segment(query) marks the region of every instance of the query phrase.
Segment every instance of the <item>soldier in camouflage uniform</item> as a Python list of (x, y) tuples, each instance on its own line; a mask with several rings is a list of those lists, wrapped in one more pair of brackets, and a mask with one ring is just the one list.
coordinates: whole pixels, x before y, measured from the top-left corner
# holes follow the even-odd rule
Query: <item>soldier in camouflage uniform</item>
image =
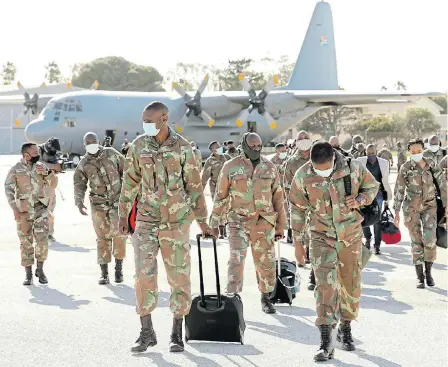
[(193, 150), (193, 153), (195, 157), (196, 162), (198, 166), (199, 171), (201, 171), (202, 167), (202, 155), (200, 151), (197, 146), (197, 144), (193, 141), (191, 141), (190, 144)]
[(124, 161), (124, 157), (112, 147), (103, 147), (98, 144), (98, 138), (96, 134), (90, 132), (85, 135), (83, 140), (87, 153), (80, 161), (74, 173), (74, 192), (75, 204), (82, 215), (87, 215), (86, 208), (83, 203), (88, 184), (90, 188), (90, 202), (93, 224), (97, 237), (97, 261), (101, 269), (101, 277), (99, 281), (101, 285), (109, 284), (108, 265), (111, 261), (111, 251), (115, 259), (115, 282), (119, 283), (123, 282), (122, 264), (126, 253), (126, 237), (119, 232), (118, 221), (118, 202), (121, 189)]
[(397, 167), (398, 171), (400, 171), (400, 167), (406, 162), (407, 158), (407, 156), (405, 148), (403, 148), (401, 142), (397, 142), (397, 149), (398, 147), (397, 156), (398, 154), (397, 161)]
[(430, 160), (432, 161), (432, 165), (436, 165), (435, 166), (439, 165), (442, 160), (445, 155), (446, 157), (446, 151), (443, 150), (440, 145), (439, 138), (435, 135), (434, 135), (429, 138), (429, 145), (428, 149), (425, 150), (423, 156), (426, 160)]
[[(33, 143), (24, 143), (21, 149), (22, 155), (22, 159), (9, 170), (5, 182), (5, 192), (7, 200), (13, 211), (17, 226), (17, 231), (21, 245), (21, 264), (25, 267), (26, 275), (23, 285), (30, 285), (33, 283), (32, 266), (36, 257), (37, 262), (37, 268), (35, 274), (41, 284), (49, 283), (43, 270), (43, 265), (47, 258), (48, 252), (48, 232), (49, 228), (48, 219), (48, 210), (49, 198), (47, 195), (47, 187), (49, 182), (53, 177), (55, 173), (49, 171), (48, 167), (39, 160), (39, 151), (37, 145)], [(35, 248), (33, 248), (33, 236), (36, 243)]]
[(207, 212), (200, 174), (190, 143), (170, 128), (168, 124), (168, 107), (160, 102), (153, 102), (144, 109), (142, 117), (144, 134), (134, 140), (126, 158), (124, 176), (119, 208), (120, 228), (123, 234), (128, 232), (128, 217), (136, 197), (140, 193), (134, 238), (136, 258), (136, 270), (135, 283), (137, 306), (142, 328), (136, 347), (132, 348), (132, 352), (144, 352), (148, 347), (158, 344), (152, 323), (151, 314), (158, 305), (157, 269), (157, 255), (160, 249), (171, 289), (170, 309), (174, 317), (170, 341), (170, 352), (183, 352), (182, 318), (189, 313), (191, 305), (190, 256), (189, 234), (192, 222), (195, 218), (203, 233), (212, 233), (207, 222)]
[[(359, 135), (355, 135), (352, 139), (352, 147), (350, 151), (349, 152), (351, 156), (355, 159), (359, 157), (360, 156), (365, 156), (365, 146), (364, 146), (362, 137)], [(362, 146), (360, 145), (358, 144), (362, 144)]]
[(225, 163), (218, 180), (217, 191), (210, 220), (210, 226), (217, 232), (218, 226), (224, 223), (227, 218), (229, 225), (229, 234), (230, 256), (228, 266), (228, 274), (227, 293), (240, 293), (243, 287), (244, 265), (248, 247), (252, 247), (252, 256), (254, 260), (259, 289), (261, 293), (262, 310), (266, 313), (275, 313), (276, 311), (269, 297), (269, 293), (273, 291), (276, 281), (275, 256), (274, 239), (278, 240), (282, 238), (286, 223), (286, 214), (284, 208), (284, 195), (280, 183), (280, 176), (274, 164), (261, 155), (262, 142), (260, 137), (254, 133), (247, 133), (243, 136), (242, 147), (244, 154)]
[(390, 162), (389, 169), (390, 172), (390, 169), (393, 165), (393, 157), (392, 153), (388, 150), (386, 145), (384, 145), (382, 149), (377, 153), (377, 156), (386, 160)]
[(278, 169), (279, 169), (281, 165), (285, 162), (287, 157), (287, 153), (285, 144), (281, 143), (280, 143), (276, 145), (276, 154), (271, 158), (271, 162), (274, 163), (275, 167)]
[[(435, 285), (431, 272), (432, 265), (436, 258), (436, 239), (437, 217), (436, 190), (433, 181), (435, 178), (439, 186), (444, 207), (446, 208), (447, 193), (446, 182), (441, 169), (437, 166), (430, 166), (434, 163), (423, 156), (424, 142), (420, 139), (413, 139), (408, 144), (408, 150), (411, 155), (411, 159), (403, 164), (398, 175), (395, 190), (394, 206), (395, 212), (395, 225), (398, 227), (400, 219), (400, 210), (403, 209), (404, 219), (405, 224), (408, 229), (411, 238), (413, 263), (415, 265), (417, 276), (417, 288), (425, 288), (425, 275), (428, 287)], [(423, 263), (425, 266), (425, 274), (423, 268)]]
[[(331, 329), (336, 327), (340, 315), (341, 321), (338, 333), (338, 340), (342, 340), (343, 350), (354, 350), (350, 322), (357, 319), (361, 294), (361, 250), (363, 235), (361, 226), (362, 216), (356, 209), (373, 201), (378, 191), (379, 185), (361, 162), (352, 159), (349, 167), (347, 159), (331, 147), (330, 143), (320, 142), (313, 145), (311, 152), (311, 161), (302, 166), (295, 174), (290, 191), (291, 218), (297, 262), (304, 264), (305, 260), (305, 251), (303, 245), (308, 211), (312, 212), (310, 221), (311, 236), (310, 257), (312, 266), (316, 275), (317, 285), (315, 291), (317, 319), (316, 324), (321, 333), (321, 346), (315, 357), (315, 361), (324, 361), (333, 357), (333, 350), (331, 346)], [(346, 196), (344, 181), (344, 177), (349, 175), (351, 179), (352, 195)]]
[(227, 149), (226, 154), (233, 158), (239, 155), (241, 153), (235, 148), (233, 140), (232, 142), (231, 140), (227, 141)]
[(332, 145), (333, 149), (334, 149), (346, 157), (351, 157), (350, 153), (349, 153), (341, 148), (340, 146), (339, 139), (337, 136), (331, 136), (329, 140), (330, 145)]
[(126, 156), (129, 149), (130, 145), (127, 139), (124, 139), (124, 140), (121, 147), (121, 152), (123, 156)]
[(448, 156), (445, 156), (441, 161), (439, 164), (440, 169), (442, 170), (444, 174), (446, 179), (448, 180)]

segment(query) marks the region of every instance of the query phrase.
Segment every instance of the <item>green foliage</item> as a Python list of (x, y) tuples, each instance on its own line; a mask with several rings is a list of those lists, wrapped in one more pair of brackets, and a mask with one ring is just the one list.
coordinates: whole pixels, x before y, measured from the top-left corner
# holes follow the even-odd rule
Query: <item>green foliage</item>
[(408, 109), (404, 118), (404, 124), (406, 132), (410, 133), (410, 137), (414, 137), (416, 133), (418, 137), (422, 137), (422, 134), (427, 133), (436, 133), (437, 130), (440, 129), (440, 125), (436, 122), (435, 117), (429, 110), (420, 108), (416, 108), (414, 109)]
[(407, 88), (405, 84), (403, 84), (405, 83), (401, 81), (397, 81), (395, 85), (396, 90), (407, 90)]
[(245, 76), (246, 80), (248, 80), (252, 87), (257, 90), (262, 89), (266, 82), (264, 74), (260, 72), (256, 72), (250, 69), (254, 61), (255, 60), (243, 58), (245, 59), (233, 60), (229, 60), (228, 65), (225, 69), (217, 70), (217, 74), (219, 86), (219, 90), (226, 91), (232, 91), (241, 90), (242, 87), (239, 81), (238, 77), (242, 72)]
[(432, 100), (436, 103), (441, 107), (443, 108), (443, 111), (441, 111), (441, 114), (446, 115), (447, 113), (447, 96), (445, 95), (446, 96), (441, 96), (429, 98)]
[(187, 91), (196, 91), (207, 74), (209, 77), (209, 81), (205, 90), (213, 90), (218, 89), (218, 80), (216, 74), (216, 69), (212, 66), (202, 64), (186, 63), (179, 62), (172, 70), (168, 71), (166, 78), (166, 82), (170, 84), (165, 87), (170, 91), (172, 88), (172, 83), (175, 82), (181, 86)]
[(14, 63), (8, 61), (4, 66), (3, 64), (3, 69), (1, 75), (3, 80), (3, 84), (6, 85), (10, 85), (15, 80), (17, 71), (16, 67)]
[(163, 81), (162, 75), (153, 67), (137, 65), (120, 57), (111, 56), (97, 59), (89, 63), (81, 65), (75, 65), (73, 69), (74, 74), (72, 78), (73, 85), (89, 89), (96, 79), (99, 83), (99, 89), (105, 90), (122, 91), (140, 91), (151, 92), (164, 90), (161, 85)]
[(47, 71), (46, 70), (45, 79), (50, 83), (57, 83), (61, 82), (62, 78), (62, 75), (59, 67), (57, 63), (53, 61), (46, 66), (45, 67)]

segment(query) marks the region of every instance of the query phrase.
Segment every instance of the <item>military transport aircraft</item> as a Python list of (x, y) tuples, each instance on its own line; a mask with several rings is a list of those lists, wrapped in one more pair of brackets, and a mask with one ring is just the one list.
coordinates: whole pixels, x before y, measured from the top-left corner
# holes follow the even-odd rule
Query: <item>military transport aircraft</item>
[[(245, 131), (250, 130), (257, 131), (266, 143), (296, 125), (317, 111), (328, 106), (341, 105), (356, 107), (375, 104), (394, 104), (399, 103), (405, 106), (423, 97), (436, 96), (440, 93), (402, 93), (398, 92), (370, 93), (355, 93), (339, 90), (332, 14), (330, 6), (327, 2), (317, 2), (299, 55), (289, 83), (286, 87), (276, 88), (276, 77), (269, 80), (262, 91), (256, 92), (242, 74), (239, 79), (244, 91), (218, 92), (204, 92), (208, 80), (206, 76), (196, 93), (188, 93), (175, 83), (173, 87), (180, 96), (170, 93), (117, 92), (108, 91), (88, 90), (65, 93), (54, 97), (42, 111), (37, 119), (31, 122), (25, 129), (26, 138), (37, 143), (42, 143), (52, 136), (59, 137), (64, 153), (69, 153), (75, 165), (84, 151), (81, 138), (88, 131), (93, 131), (101, 137), (107, 135), (115, 137), (115, 148), (126, 138), (131, 141), (142, 132), (141, 112), (146, 105), (153, 101), (162, 101), (170, 108), (169, 119), (171, 125), (186, 138), (195, 141), (204, 155), (208, 155), (207, 148), (210, 141), (239, 140)], [(28, 97), (24, 105), (32, 109), (33, 101)]]

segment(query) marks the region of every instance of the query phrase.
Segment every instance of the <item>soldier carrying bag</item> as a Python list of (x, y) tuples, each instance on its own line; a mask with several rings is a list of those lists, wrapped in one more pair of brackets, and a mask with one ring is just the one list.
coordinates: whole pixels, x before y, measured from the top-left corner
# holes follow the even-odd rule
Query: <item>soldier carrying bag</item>
[(434, 176), (432, 168), (430, 168), (430, 172), (432, 176), (434, 187), (435, 185), (436, 193), (437, 215), (437, 227), (436, 232), (437, 242), (437, 246), (442, 248), (447, 249), (448, 246), (447, 241), (447, 231), (443, 224), (444, 220), (446, 226), (445, 210), (443, 206), (443, 202), (442, 200), (440, 188), (437, 181)]
[(200, 287), (200, 295), (193, 299), (190, 312), (185, 318), (185, 341), (195, 340), (221, 342), (238, 342), (244, 345), (244, 333), (246, 326), (243, 313), (243, 304), (239, 295), (227, 296), (221, 295), (220, 287), (216, 240), (215, 236), (206, 236), (207, 239), (212, 238), (213, 244), (215, 265), (216, 287), (216, 294), (212, 295), (204, 295), (204, 285), (200, 242), (202, 235), (198, 233), (197, 241), (199, 265)]

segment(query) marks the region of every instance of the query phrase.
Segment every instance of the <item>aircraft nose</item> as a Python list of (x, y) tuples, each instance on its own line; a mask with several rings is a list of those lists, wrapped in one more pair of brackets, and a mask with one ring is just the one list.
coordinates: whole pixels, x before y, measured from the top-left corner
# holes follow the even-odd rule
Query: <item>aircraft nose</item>
[(42, 140), (41, 124), (41, 120), (35, 120), (31, 122), (26, 126), (24, 133), (26, 140), (34, 143), (41, 144), (45, 142), (43, 141)]

